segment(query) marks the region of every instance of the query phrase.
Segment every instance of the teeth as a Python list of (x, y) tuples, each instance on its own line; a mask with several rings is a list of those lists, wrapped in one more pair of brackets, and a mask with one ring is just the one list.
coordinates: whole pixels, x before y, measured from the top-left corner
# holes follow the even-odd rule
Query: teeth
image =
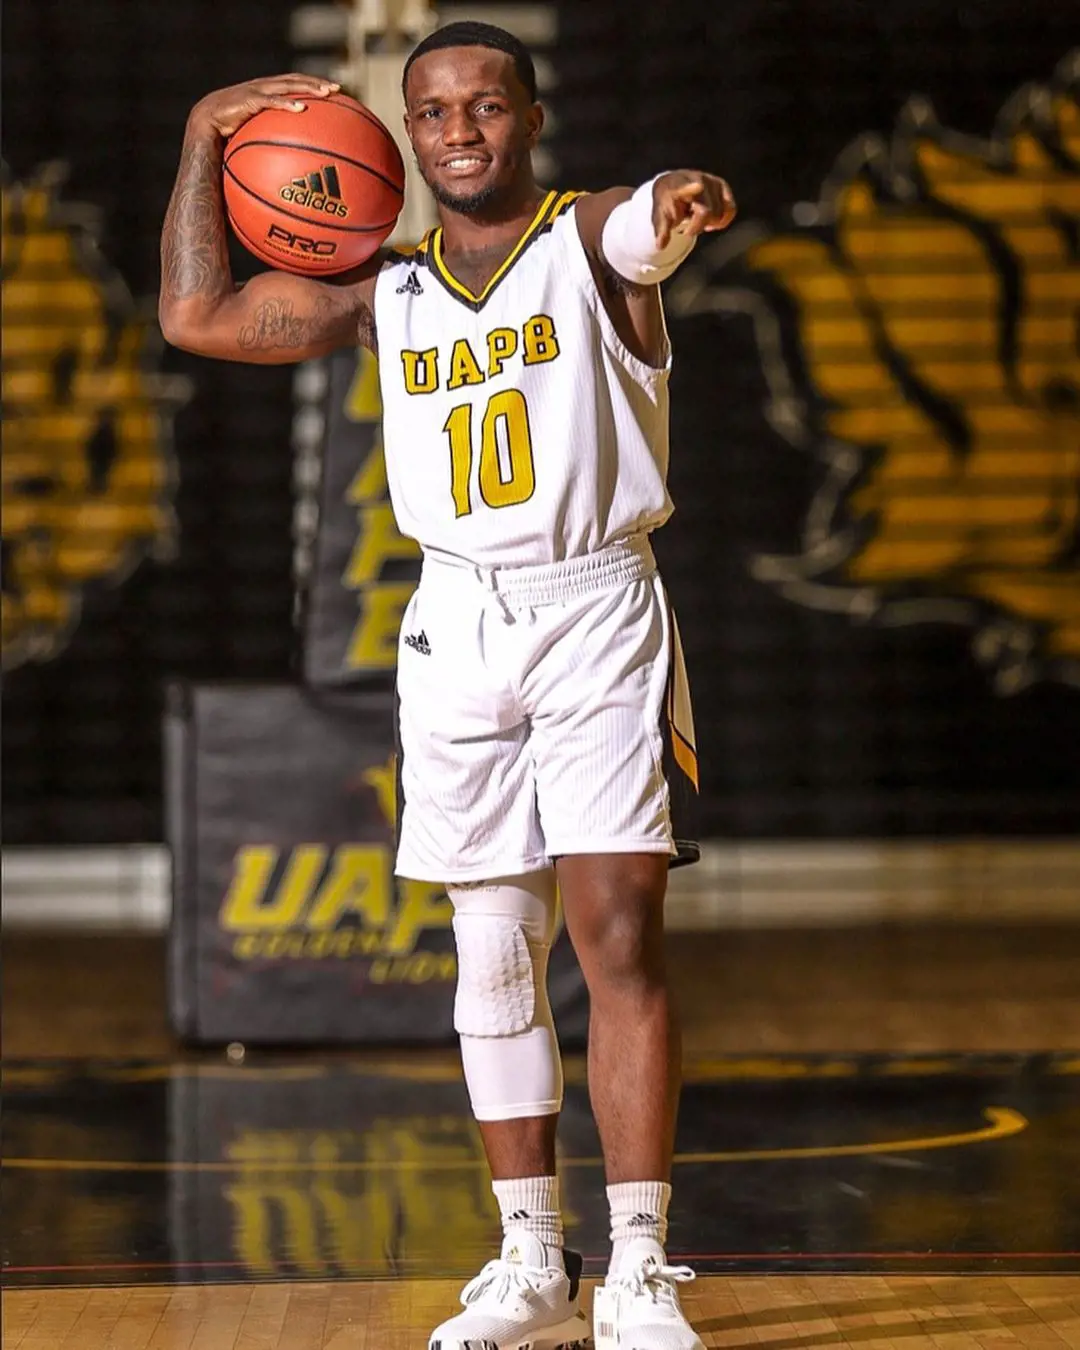
[(455, 168), (471, 167), (483, 163), (479, 159), (470, 157), (471, 158), (455, 159), (448, 162), (448, 167)]

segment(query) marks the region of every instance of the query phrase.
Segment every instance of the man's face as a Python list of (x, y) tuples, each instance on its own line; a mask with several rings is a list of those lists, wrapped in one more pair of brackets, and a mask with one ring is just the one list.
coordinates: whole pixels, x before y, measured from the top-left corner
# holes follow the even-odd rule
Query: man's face
[(509, 55), (496, 49), (470, 46), (440, 49), (421, 56), (410, 69), (406, 93), (406, 126), (422, 176), (440, 204), (465, 214), (481, 214), (514, 187), (538, 139), (543, 118), (539, 104), (531, 103)]

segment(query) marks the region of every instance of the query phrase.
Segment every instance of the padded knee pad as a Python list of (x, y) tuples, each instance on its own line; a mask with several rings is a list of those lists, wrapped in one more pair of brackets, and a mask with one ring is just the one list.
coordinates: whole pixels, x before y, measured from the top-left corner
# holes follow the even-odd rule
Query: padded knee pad
[(453, 1023), (460, 1036), (464, 1072), (476, 1118), (484, 1122), (557, 1113), (561, 1106), (563, 1085), (560, 1059), (546, 987), (548, 957), (555, 926), (556, 892), (553, 871), (469, 886), (451, 886), (448, 891), (455, 907), (454, 926), (459, 971)]
[(458, 960), (458, 979), (454, 1010), (454, 1027), (460, 1034), (480, 1037), (511, 1036), (525, 1031), (532, 1025), (537, 1003), (536, 972), (529, 942), (520, 921), (508, 916), (466, 912), (455, 914), (453, 921)]
[(547, 959), (555, 923), (556, 895), (554, 872), (547, 871), (471, 885), (447, 888), (455, 910), (453, 923), (458, 959), (458, 982), (454, 1016), (455, 1030), (471, 1036), (512, 1036), (530, 1028), (539, 1010), (547, 1011), (546, 981)]

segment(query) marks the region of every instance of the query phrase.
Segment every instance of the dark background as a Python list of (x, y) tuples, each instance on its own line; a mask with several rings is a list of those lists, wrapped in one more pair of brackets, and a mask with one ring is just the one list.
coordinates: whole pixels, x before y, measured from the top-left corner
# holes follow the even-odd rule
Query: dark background
[[(795, 836), (1074, 833), (1080, 821), (1080, 694), (1050, 681), (1004, 698), (970, 655), (971, 633), (932, 626), (880, 631), (798, 608), (750, 578), (747, 563), (755, 552), (792, 552), (817, 481), (814, 466), (771, 431), (762, 414), (764, 384), (752, 330), (744, 321), (675, 321), (671, 484), (678, 511), (657, 549), (681, 622), (696, 705), (706, 835)], [(915, 1), (690, 0), (664, 10), (609, 0), (560, 4), (555, 150), (567, 188), (638, 182), (665, 168), (689, 164), (721, 171), (734, 184), (744, 218), (784, 224), (792, 202), (815, 199), (834, 158), (857, 133), (889, 130), (912, 92), (930, 96), (943, 123), (985, 137), (1004, 101), (1025, 81), (1048, 77), (1077, 37), (1074, 17), (1058, 2), (945, 5)], [(180, 556), (167, 566), (145, 563), (120, 588), (91, 590), (79, 628), (58, 659), (17, 669), (4, 682), (5, 841), (44, 844), (152, 841), (162, 838), (160, 719), (165, 678), (291, 679), (300, 667), (292, 613), (292, 371), (217, 364), (169, 351), (164, 365), (193, 379), (197, 393), (176, 419)], [(188, 0), (177, 6), (150, 0), (10, 0), (5, 7), (3, 157), (17, 177), (57, 158), (71, 165), (66, 197), (102, 208), (104, 251), (138, 297), (156, 294), (158, 238), (188, 107), (209, 89), (294, 65), (286, 34), (291, 4), (275, 0)], [(250, 267), (237, 249), (238, 275)]]

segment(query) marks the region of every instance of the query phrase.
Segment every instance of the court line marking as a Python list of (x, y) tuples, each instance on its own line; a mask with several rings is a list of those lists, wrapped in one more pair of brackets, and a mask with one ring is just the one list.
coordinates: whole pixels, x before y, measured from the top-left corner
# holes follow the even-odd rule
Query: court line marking
[[(264, 1174), (329, 1173), (419, 1171), (455, 1171), (487, 1168), (487, 1161), (481, 1157), (453, 1160), (398, 1159), (313, 1162), (264, 1160), (255, 1156), (222, 1162), (47, 1159), (9, 1157), (2, 1160), (5, 1169), (32, 1171), (231, 1173), (242, 1171)], [(816, 1159), (918, 1152), (974, 1145), (1012, 1137), (1028, 1127), (1029, 1120), (1011, 1107), (984, 1107), (983, 1118), (990, 1123), (978, 1130), (912, 1139), (869, 1143), (766, 1150), (678, 1153), (673, 1160), (676, 1165), (691, 1165)], [(560, 1168), (602, 1167), (602, 1157), (559, 1158)]]
[[(984, 1262), (1009, 1260), (1058, 1261), (1080, 1258), (1080, 1251), (1038, 1252), (926, 1252), (893, 1251), (889, 1252), (866, 1252), (670, 1253), (671, 1260), (703, 1262), (769, 1262), (773, 1268), (766, 1273), (797, 1276), (799, 1272), (785, 1268), (793, 1262), (850, 1261), (924, 1261), (934, 1269), (921, 1273), (936, 1274), (939, 1266), (970, 1262), (976, 1265)], [(249, 1270), (249, 1262), (234, 1260), (205, 1261), (192, 1260), (172, 1262), (91, 1263), (63, 1265), (4, 1266), (4, 1276), (32, 1274), (186, 1270)], [(276, 1272), (272, 1275), (250, 1278), (240, 1282), (262, 1284), (323, 1282), (329, 1277), (324, 1273), (308, 1276)], [(347, 1279), (386, 1280), (388, 1272), (384, 1269), (373, 1273), (346, 1274)], [(584, 1255), (585, 1266), (607, 1266), (608, 1256)], [(461, 1278), (456, 1274), (430, 1276), (418, 1274), (407, 1278)], [(723, 1276), (725, 1272), (706, 1271), (703, 1276)], [(50, 1286), (28, 1285), (22, 1288), (32, 1291)], [(846, 1270), (829, 1274), (859, 1274)], [(1050, 1276), (1069, 1272), (1049, 1271)], [(1040, 1272), (1022, 1278), (1038, 1278)], [(587, 1273), (586, 1278), (595, 1278), (595, 1273)], [(289, 1265), (284, 1259), (279, 1265)]]
[[(724, 1056), (688, 1061), (684, 1067), (684, 1083), (691, 1085), (743, 1080), (762, 1081), (835, 1079), (839, 1078), (872, 1079), (912, 1076), (940, 1077), (955, 1074), (970, 1077), (999, 1077), (1025, 1068), (1025, 1061), (1040, 1057), (1028, 1054), (995, 1056), (989, 1052), (982, 1056), (853, 1056), (844, 1057)], [(318, 1065), (204, 1064), (101, 1065), (92, 1067), (89, 1080), (132, 1084), (197, 1079), (233, 1081), (282, 1082), (319, 1081), (337, 1076), (379, 1078), (418, 1083), (461, 1084), (460, 1062), (455, 1052), (452, 1061), (425, 1063), (381, 1062), (378, 1057)], [(65, 1062), (42, 1065), (9, 1061), (2, 1068), (4, 1087), (42, 1087), (71, 1078), (71, 1066)], [(1080, 1075), (1080, 1058), (1067, 1052), (1054, 1052), (1044, 1062), (1040, 1071), (1047, 1076)], [(586, 1081), (585, 1057), (574, 1052), (563, 1059), (567, 1083), (581, 1084)], [(438, 1056), (444, 1052), (421, 1050), (420, 1055)]]

